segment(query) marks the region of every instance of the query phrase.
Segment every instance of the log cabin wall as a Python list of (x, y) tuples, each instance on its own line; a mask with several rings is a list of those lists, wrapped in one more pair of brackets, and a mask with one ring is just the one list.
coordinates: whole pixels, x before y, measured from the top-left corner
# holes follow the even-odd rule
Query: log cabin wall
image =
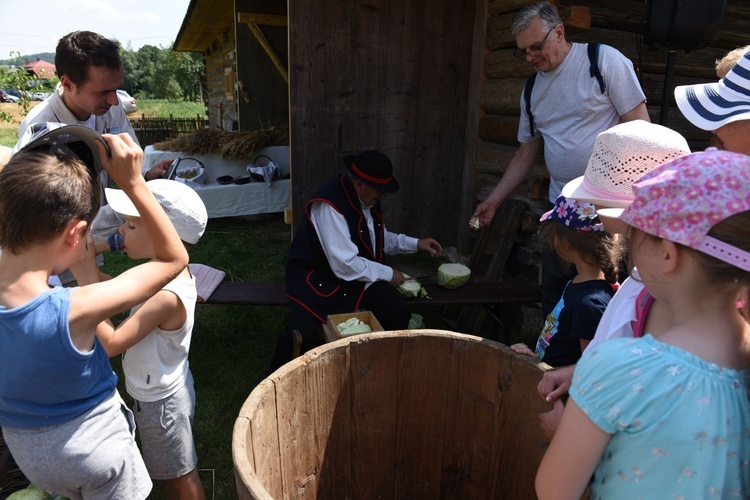
[(204, 58), (206, 71), (207, 93), (207, 107), (209, 123), (209, 128), (223, 130), (237, 130), (239, 120), (234, 85), (227, 86), (229, 80), (234, 78), (236, 70), (236, 53), (234, 41), (234, 37), (228, 35), (215, 40), (209, 49), (204, 52)]
[(461, 234), (467, 234), (474, 159), (466, 160), (475, 143), (486, 8), (485, 0), (289, 0), (290, 130), (294, 224), (300, 223), (307, 199), (322, 182), (343, 171), (343, 156), (369, 149), (379, 149), (391, 158), (401, 190), (383, 199), (387, 228), (419, 237), (433, 236), (446, 245), (455, 246)]
[[(513, 19), (523, 6), (533, 2), (526, 0), (496, 0), (489, 2), (486, 35), (486, 53), (484, 61), (484, 79), (481, 86), (479, 129), (475, 168), (474, 205), (486, 197), (499, 179), (518, 146), (517, 135), (521, 93), (526, 80), (534, 70), (528, 63), (515, 59), (512, 55), (515, 43), (510, 30)], [(633, 62), (642, 84), (652, 122), (659, 123), (665, 77), (667, 70), (668, 49), (651, 50), (641, 41), (646, 10), (645, 1), (623, 0), (614, 3), (610, 0), (577, 1), (560, 0), (556, 2), (566, 25), (566, 36), (569, 41), (581, 42), (594, 41), (614, 46)], [(688, 52), (677, 50), (672, 83), (678, 85), (716, 81), (715, 62), (732, 49), (750, 44), (750, 1), (729, 0), (719, 38), (712, 46)], [(540, 247), (535, 237), (539, 217), (547, 205), (548, 175), (541, 157), (538, 163), (526, 181), (514, 192), (513, 198), (527, 202), (527, 210), (507, 270), (535, 275), (540, 265)], [(669, 89), (670, 104), (665, 125), (683, 134), (693, 150), (704, 149), (710, 134), (695, 127), (684, 118), (674, 103), (673, 91)], [(590, 15), (590, 27), (574, 28), (578, 24), (585, 25), (586, 10)]]

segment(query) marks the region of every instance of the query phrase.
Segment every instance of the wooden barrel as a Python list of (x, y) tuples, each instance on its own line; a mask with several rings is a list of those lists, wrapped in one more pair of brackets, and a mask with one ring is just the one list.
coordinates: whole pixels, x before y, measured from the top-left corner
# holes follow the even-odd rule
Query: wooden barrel
[(404, 332), (386, 332), (361, 335), (327, 344), (293, 360), (260, 383), (247, 398), (234, 425), (232, 450), (238, 499), (323, 498), (451, 498), (474, 499), (499, 498), (534, 498), (534, 477), (547, 443), (539, 427), (538, 414), (552, 408), (539, 397), (536, 388), (544, 369), (533, 358), (516, 354), (502, 344), (474, 336), (439, 330), (419, 330)]

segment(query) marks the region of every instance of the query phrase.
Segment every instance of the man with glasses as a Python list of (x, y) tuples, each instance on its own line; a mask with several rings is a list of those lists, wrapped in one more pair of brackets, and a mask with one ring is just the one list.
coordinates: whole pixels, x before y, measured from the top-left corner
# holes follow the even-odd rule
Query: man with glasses
[(290, 301), (290, 320), (278, 340), (274, 357), (269, 368), (269, 374), (292, 358), (292, 334), (296, 329), (304, 339), (299, 352), (303, 353), (319, 345), (317, 332), (330, 314), (349, 313), (360, 309), (372, 311), (386, 331), (407, 329), (411, 314), (409, 304), (394, 289), (406, 280), (401, 271), (384, 264), (384, 256), (422, 251), (436, 257), (442, 254), (442, 246), (432, 238), (416, 238), (390, 232), (385, 228), (380, 201), (384, 195), (395, 193), (399, 190), (399, 183), (393, 175), (393, 167), (388, 157), (379, 151), (370, 150), (343, 158), (347, 171), (325, 183), (317, 190), (305, 207), (306, 216), (298, 227), (288, 253), (285, 272), (286, 291)]
[[(618, 123), (638, 119), (650, 121), (645, 104), (645, 96), (636, 77), (632, 63), (613, 47), (600, 45), (597, 61), (604, 89), (590, 71), (591, 65), (586, 44), (568, 42), (565, 38), (565, 28), (556, 8), (547, 2), (537, 2), (522, 9), (511, 26), (517, 47), (515, 55), (531, 64), (537, 72), (529, 98), (530, 116), (522, 93), (518, 138), (520, 146), (497, 185), (487, 199), (478, 205), (472, 217), (477, 217), (481, 228), (490, 224), (499, 205), (521, 184), (531, 171), (542, 149), (550, 176), (549, 203), (550, 209), (566, 182), (583, 175), (597, 135)], [(542, 271), (543, 311), (545, 317), (558, 301), (569, 278), (558, 270), (554, 253), (546, 252)]]

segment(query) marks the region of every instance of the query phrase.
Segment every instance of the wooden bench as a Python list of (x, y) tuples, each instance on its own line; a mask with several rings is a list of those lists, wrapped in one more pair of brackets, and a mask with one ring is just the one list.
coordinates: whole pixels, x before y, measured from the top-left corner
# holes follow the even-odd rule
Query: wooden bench
[[(531, 303), (541, 301), (541, 287), (533, 283), (497, 283), (476, 282), (467, 284), (455, 290), (448, 290), (434, 284), (423, 285), (428, 292), (428, 297), (409, 299), (409, 304), (423, 306), (453, 306), (510, 303)], [(268, 306), (287, 306), (289, 301), (286, 295), (284, 283), (232, 281), (223, 281), (204, 303), (209, 304), (247, 305)]]
[[(457, 289), (451, 290), (445, 289), (434, 283), (422, 284), (428, 293), (427, 297), (407, 299), (412, 306), (478, 306), (503, 330), (503, 323), (499, 314), (499, 306), (503, 304), (540, 302), (542, 295), (541, 288), (538, 284), (530, 283), (470, 282)], [(286, 294), (285, 283), (232, 281), (223, 281), (203, 304), (213, 304), (267, 306), (288, 306), (289, 300)], [(501, 341), (507, 345), (509, 339), (509, 334), (506, 330)], [(456, 325), (463, 331), (466, 325)]]

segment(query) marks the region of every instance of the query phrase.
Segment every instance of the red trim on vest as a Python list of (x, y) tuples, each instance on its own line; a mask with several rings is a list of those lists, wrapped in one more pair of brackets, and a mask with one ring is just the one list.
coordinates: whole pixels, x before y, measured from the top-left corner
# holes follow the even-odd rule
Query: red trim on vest
[(363, 179), (377, 184), (386, 184), (392, 181), (393, 177), (392, 176), (385, 179), (382, 179), (371, 176), (361, 171), (356, 165), (357, 164), (352, 163), (351, 167), (353, 172), (358, 176)]

